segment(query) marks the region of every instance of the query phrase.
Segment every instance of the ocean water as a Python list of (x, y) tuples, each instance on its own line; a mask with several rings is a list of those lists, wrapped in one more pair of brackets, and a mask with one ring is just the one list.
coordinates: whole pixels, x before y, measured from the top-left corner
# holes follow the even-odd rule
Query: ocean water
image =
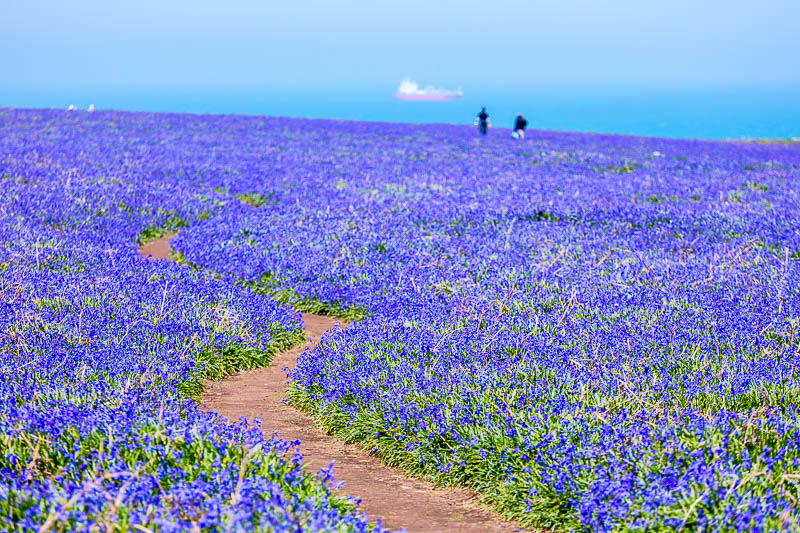
[(762, 88), (700, 88), (690, 89), (646, 88), (492, 89), (464, 88), (465, 98), (449, 102), (406, 102), (393, 99), (394, 86), (368, 89), (265, 90), (135, 90), (131, 89), (35, 90), (11, 90), (0, 87), (0, 107), (67, 107), (70, 103), (84, 109), (91, 103), (99, 109), (108, 109), (262, 115), (419, 123), (471, 123), (484, 104), (495, 126), (509, 128), (517, 112), (523, 113), (533, 129), (587, 131), (651, 136), (714, 139), (771, 138), (800, 138), (800, 87)]

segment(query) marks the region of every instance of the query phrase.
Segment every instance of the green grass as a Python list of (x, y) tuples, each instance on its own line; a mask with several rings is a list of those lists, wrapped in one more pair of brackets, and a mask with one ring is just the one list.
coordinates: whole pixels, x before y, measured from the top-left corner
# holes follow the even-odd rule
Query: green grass
[(278, 278), (270, 273), (266, 273), (254, 282), (241, 282), (257, 294), (267, 295), (282, 303), (289, 305), (297, 311), (328, 316), (341, 319), (351, 323), (364, 319), (367, 315), (366, 309), (362, 307), (346, 306), (338, 302), (325, 302), (317, 298), (298, 295), (292, 288), (288, 287)]
[[(54, 441), (51, 436), (22, 432), (10, 435), (0, 443), (0, 468), (16, 471), (22, 464), (34, 479), (53, 479), (63, 471), (67, 461), (79, 461), (84, 468), (76, 471), (87, 473), (86, 478), (71, 478), (71, 482), (103, 492), (113, 478), (112, 473), (118, 466), (112, 462), (117, 456), (105, 452), (113, 448), (132, 474), (139, 478), (152, 478), (167, 491), (175, 481), (170, 473), (176, 470), (183, 473), (181, 481), (214, 476), (223, 471), (239, 471), (242, 478), (265, 478), (276, 484), (283, 495), (302, 501), (325, 501), (344, 515), (354, 512), (354, 505), (338, 494), (331, 494), (311, 474), (296, 470), (296, 466), (276, 453), (262, 453), (262, 444), (250, 446), (236, 438), (223, 443), (212, 441), (193, 431), (190, 439), (184, 434), (176, 435), (155, 412), (152, 421), (138, 424), (135, 431), (120, 435), (99, 431), (84, 434), (76, 427), (64, 432)], [(32, 518), (50, 524), (53, 531), (75, 531), (83, 525), (66, 513), (60, 516), (45, 502), (32, 499), (29, 495), (12, 489), (0, 501), (0, 530), (16, 530), (19, 524)], [(121, 503), (107, 505), (86, 515), (96, 523), (93, 530), (118, 531), (132, 530), (131, 515), (142, 511), (123, 499)], [(192, 506), (164, 494), (162, 502), (165, 508), (176, 510), (186, 519), (199, 521), (209, 510), (201, 506)], [(298, 505), (293, 518), (305, 526), (310, 513)], [(149, 516), (142, 531), (158, 531), (157, 520), (163, 516)], [(270, 518), (254, 515), (254, 523), (268, 524)], [(121, 492), (107, 494), (110, 503), (124, 493), (124, 485)], [(73, 502), (65, 496), (60, 503), (68, 511)], [(229, 505), (238, 497), (235, 492), (222, 502)], [(69, 459), (59, 451), (65, 449), (76, 451)], [(148, 442), (148, 449), (141, 448), (142, 441)], [(17, 458), (13, 463), (6, 460), (9, 456)], [(87, 478), (93, 480), (94, 486), (86, 483)], [(232, 517), (227, 513), (222, 521)], [(269, 496), (254, 495), (255, 499)]]
[(179, 216), (173, 211), (168, 211), (161, 223), (148, 226), (138, 234), (136, 241), (139, 246), (144, 245), (176, 232), (181, 228), (188, 226), (188, 222)]
[(238, 199), (242, 202), (251, 206), (255, 208), (258, 208), (265, 204), (272, 205), (270, 201), (273, 196), (273, 193), (269, 193), (265, 195), (257, 193), (249, 193), (245, 194), (237, 194), (233, 196)]

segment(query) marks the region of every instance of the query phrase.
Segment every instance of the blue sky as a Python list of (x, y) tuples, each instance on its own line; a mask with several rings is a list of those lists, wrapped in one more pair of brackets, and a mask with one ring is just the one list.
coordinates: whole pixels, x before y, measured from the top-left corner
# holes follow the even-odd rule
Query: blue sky
[(486, 1), (386, 0), (288, 1), (261, 0), (195, 1), (143, 0), (100, 1), (22, 0), (5, 4), (0, 22), (0, 90), (37, 92), (94, 87), (134, 91), (164, 88), (187, 91), (201, 87), (205, 90), (328, 89), (395, 87), (404, 76), (443, 87), (468, 87), (723, 86), (800, 86), (800, 0), (681, 0), (659, 1), (640, 0)]

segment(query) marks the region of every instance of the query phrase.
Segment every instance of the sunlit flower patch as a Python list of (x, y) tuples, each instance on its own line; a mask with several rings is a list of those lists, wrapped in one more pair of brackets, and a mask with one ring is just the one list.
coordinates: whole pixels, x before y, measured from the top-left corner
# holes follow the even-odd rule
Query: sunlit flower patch
[[(221, 359), (245, 367), (264, 363), (250, 358), (291, 342), (298, 316), (288, 308), (333, 314), (357, 321), (303, 356), (293, 374), (292, 400), (342, 439), (367, 445), (387, 461), (445, 484), (471, 485), (502, 512), (528, 525), (587, 531), (687, 529), (758, 531), (798, 528), (800, 465), (798, 362), (800, 341), (800, 146), (690, 141), (534, 131), (522, 143), (500, 136), (479, 139), (470, 128), (247, 117), (119, 113), (72, 114), (7, 110), (1, 113), (0, 170), (2, 182), (3, 369), (20, 377), (4, 385), (5, 464), (21, 497), (52, 502), (29, 512), (41, 522), (80, 491), (75, 521), (122, 515), (112, 505), (122, 485), (132, 521), (229, 524), (244, 501), (270, 520), (321, 520), (313, 524), (362, 524), (317, 483), (292, 502), (294, 462), (275, 467), (269, 490), (235, 491), (234, 465), (260, 442), (255, 431), (223, 429), (186, 399), (197, 393), (198, 379)], [(172, 244), (182, 265), (152, 265), (133, 257), (134, 240), (179, 230)], [(210, 466), (186, 470), (188, 461), (210, 445)], [(170, 461), (147, 466), (150, 442)], [(286, 445), (266, 440), (256, 454), (266, 462), (276, 460), (267, 448)], [(179, 480), (161, 492), (143, 475)], [(217, 506), (195, 514), (201, 495), (212, 495)], [(41, 438), (72, 451), (50, 456)], [(48, 412), (68, 405), (55, 427)], [(112, 489), (82, 488), (99, 478)], [(105, 432), (109, 419), (130, 429)], [(233, 371), (221, 363), (212, 375)]]

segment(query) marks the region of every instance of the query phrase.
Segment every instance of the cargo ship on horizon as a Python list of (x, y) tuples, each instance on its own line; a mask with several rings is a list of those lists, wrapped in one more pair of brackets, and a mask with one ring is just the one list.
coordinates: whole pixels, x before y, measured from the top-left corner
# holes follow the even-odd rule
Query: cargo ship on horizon
[(404, 79), (393, 97), (399, 100), (410, 101), (450, 101), (459, 99), (463, 97), (463, 93), (460, 89), (455, 91), (451, 90), (435, 88), (431, 86), (420, 88), (416, 82), (408, 79)]

